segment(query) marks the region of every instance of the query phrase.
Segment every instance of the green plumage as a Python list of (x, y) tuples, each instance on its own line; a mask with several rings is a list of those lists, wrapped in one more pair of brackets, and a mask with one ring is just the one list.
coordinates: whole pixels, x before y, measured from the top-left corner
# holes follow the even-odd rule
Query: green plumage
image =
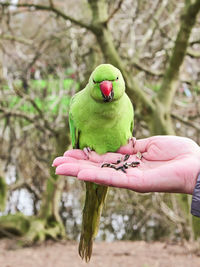
[[(88, 147), (100, 154), (103, 154), (107, 152), (115, 152), (121, 146), (126, 144), (132, 135), (133, 125), (133, 108), (130, 100), (125, 92), (125, 84), (120, 71), (110, 64), (102, 64), (97, 67), (90, 76), (89, 82), (85, 88), (74, 96), (71, 101), (70, 106), (69, 121), (71, 138), (73, 147), (83, 149), (84, 147)], [(79, 255), (87, 261), (90, 259), (92, 251), (92, 243), (98, 231), (99, 224), (101, 213), (108, 189), (108, 187), (86, 182), (86, 197), (83, 212), (82, 228), (79, 249)], [(111, 81), (114, 95), (112, 101), (106, 102), (102, 95), (100, 88), (100, 83), (103, 81)]]

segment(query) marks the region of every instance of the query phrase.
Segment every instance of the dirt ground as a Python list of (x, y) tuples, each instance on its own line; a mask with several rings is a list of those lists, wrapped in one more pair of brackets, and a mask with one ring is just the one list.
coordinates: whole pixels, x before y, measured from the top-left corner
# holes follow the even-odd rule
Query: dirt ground
[(48, 242), (43, 245), (20, 249), (10, 249), (12, 242), (6, 239), (0, 241), (0, 267), (77, 267), (85, 266), (92, 267), (124, 267), (122, 266), (144, 267), (196, 267), (200, 266), (200, 251), (192, 244), (186, 243), (181, 245), (158, 242), (149, 243), (142, 241), (133, 242), (123, 241), (110, 243), (102, 242), (95, 242), (91, 261), (88, 264), (83, 262), (78, 255), (77, 250), (78, 243), (69, 241), (60, 243)]

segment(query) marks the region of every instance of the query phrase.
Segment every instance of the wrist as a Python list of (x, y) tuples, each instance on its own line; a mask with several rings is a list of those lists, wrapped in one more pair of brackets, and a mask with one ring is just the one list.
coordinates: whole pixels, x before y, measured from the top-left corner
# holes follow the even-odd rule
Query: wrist
[(191, 211), (192, 215), (199, 217), (200, 217), (200, 173), (199, 173), (193, 193), (191, 208)]
[(198, 180), (199, 179), (200, 171), (200, 147), (199, 145), (197, 153), (194, 154), (191, 167), (192, 167), (193, 174), (193, 178), (191, 179), (190, 190), (189, 194), (194, 195), (194, 191)]
[(199, 150), (197, 154), (198, 164), (199, 162), (199, 172), (197, 176), (196, 182), (194, 187), (192, 199), (191, 208), (191, 214), (195, 216), (200, 217), (200, 147), (199, 145)]

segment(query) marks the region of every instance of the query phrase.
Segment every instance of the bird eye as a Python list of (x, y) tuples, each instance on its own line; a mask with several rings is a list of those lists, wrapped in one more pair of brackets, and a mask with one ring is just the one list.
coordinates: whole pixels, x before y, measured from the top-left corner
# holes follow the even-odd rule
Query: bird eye
[(115, 79), (118, 80), (120, 78), (118, 77)]

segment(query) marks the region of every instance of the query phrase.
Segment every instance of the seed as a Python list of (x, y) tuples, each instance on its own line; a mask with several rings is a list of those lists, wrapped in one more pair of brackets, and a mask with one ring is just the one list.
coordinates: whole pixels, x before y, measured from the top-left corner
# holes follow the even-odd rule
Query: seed
[(117, 160), (117, 162), (113, 163), (111, 163), (116, 165), (122, 162), (121, 161), (121, 160)]
[(141, 162), (131, 162), (129, 166), (133, 167), (137, 167), (140, 163)]
[(111, 163), (109, 167), (112, 168), (116, 169), (116, 166), (112, 164)]
[(116, 170), (122, 170), (125, 174), (126, 172), (124, 168), (124, 166), (119, 166), (121, 167), (117, 167)]
[(111, 164), (109, 163), (105, 163), (101, 165), (101, 168), (106, 167), (110, 167)]
[(128, 169), (128, 165), (129, 166), (127, 162), (124, 164), (123, 163), (123, 167), (126, 169)]
[(135, 161), (137, 162), (133, 162), (130, 164), (138, 165), (141, 163), (139, 162)]
[(124, 161), (127, 161), (129, 159), (130, 155), (128, 154), (126, 154), (124, 158)]
[(123, 167), (121, 170), (125, 173), (126, 173), (126, 171)]
[(138, 159), (142, 159), (142, 153), (141, 152), (137, 152), (136, 156)]

